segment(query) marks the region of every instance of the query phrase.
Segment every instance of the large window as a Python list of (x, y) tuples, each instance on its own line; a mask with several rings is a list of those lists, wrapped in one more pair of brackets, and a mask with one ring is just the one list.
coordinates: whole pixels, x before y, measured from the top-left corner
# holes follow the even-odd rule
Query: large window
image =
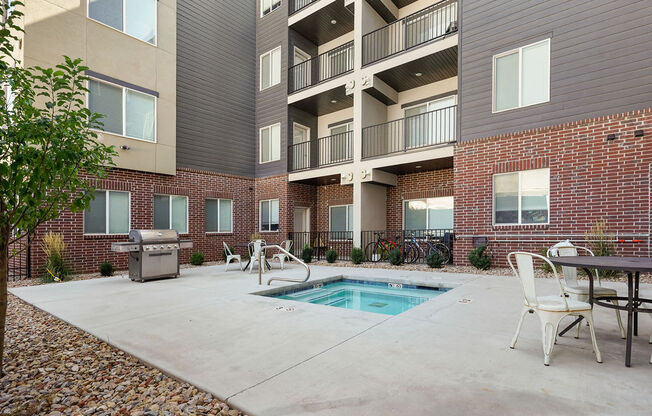
[(270, 200), (264, 200), (260, 201), (260, 207), (259, 211), (260, 219), (259, 223), (260, 225), (260, 231), (277, 231), (279, 227), (279, 199), (272, 199)]
[(205, 204), (205, 222), (206, 232), (211, 232), (230, 233), (233, 231), (232, 224), (232, 200), (228, 199), (206, 199)]
[(281, 126), (280, 123), (274, 125), (265, 127), (260, 129), (260, 163), (265, 163), (280, 160), (280, 132)]
[(403, 207), (403, 225), (405, 230), (438, 229), (448, 230), (453, 229), (453, 196), (449, 197), (444, 197), (421, 199), (405, 200)]
[(272, 11), (277, 9), (281, 4), (281, 0), (260, 0), (261, 10), (261, 17), (266, 15)]
[(102, 130), (106, 132), (121, 135), (126, 137), (155, 142), (155, 132), (156, 98), (151, 95), (120, 86), (92, 79), (89, 83), (88, 106), (91, 111), (104, 115), (100, 120), (103, 124)]
[(260, 89), (263, 90), (280, 83), (281, 71), (281, 48), (279, 47), (260, 56)]
[(546, 224), (549, 220), (549, 169), (540, 169), (493, 175), (494, 223), (499, 225), (538, 224)]
[(130, 196), (129, 192), (112, 191), (97, 190), (89, 206), (84, 213), (84, 234), (128, 234), (130, 227)]
[(497, 112), (531, 105), (549, 101), (550, 79), (550, 38), (542, 41), (493, 56), (493, 84), (493, 111)]
[(154, 195), (153, 220), (154, 229), (175, 229), (178, 233), (183, 234), (188, 232), (188, 198), (185, 196), (163, 195)]
[(349, 205), (329, 206), (329, 223), (330, 239), (352, 239), (353, 225), (353, 205)]
[(156, 40), (157, 0), (88, 0), (88, 17), (123, 32), (136, 38), (152, 44), (156, 44)]

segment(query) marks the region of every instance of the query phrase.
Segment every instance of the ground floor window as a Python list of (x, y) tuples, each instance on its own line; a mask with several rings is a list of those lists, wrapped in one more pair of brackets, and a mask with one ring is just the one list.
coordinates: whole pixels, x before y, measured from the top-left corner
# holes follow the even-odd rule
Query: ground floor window
[(270, 200), (264, 200), (260, 201), (260, 223), (260, 231), (277, 231), (279, 227), (279, 199), (272, 199)]
[(523, 171), (493, 175), (493, 190), (494, 224), (503, 225), (538, 224), (545, 224), (549, 222), (549, 168)]
[(329, 206), (329, 223), (330, 239), (352, 239), (353, 225), (353, 205), (349, 204), (347, 205)]
[(155, 229), (175, 229), (178, 233), (183, 234), (188, 232), (188, 199), (186, 196), (164, 195), (154, 195), (154, 207), (153, 224)]
[(130, 227), (130, 196), (129, 192), (97, 190), (94, 195), (94, 199), (92, 199), (89, 206), (84, 213), (84, 234), (128, 234)]
[(453, 196), (445, 197), (405, 200), (403, 207), (403, 228), (407, 230), (432, 229), (440, 229), (449, 230), (453, 228)]
[(206, 199), (205, 204), (205, 224), (206, 232), (213, 232), (228, 233), (232, 232), (232, 200), (228, 199)]

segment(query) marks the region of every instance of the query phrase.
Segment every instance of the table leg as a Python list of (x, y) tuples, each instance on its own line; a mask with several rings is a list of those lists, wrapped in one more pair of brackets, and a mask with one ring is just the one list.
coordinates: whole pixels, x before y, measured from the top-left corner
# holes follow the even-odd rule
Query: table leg
[(639, 295), (639, 272), (636, 272), (634, 278), (634, 300), (633, 333), (634, 336), (638, 336), (638, 317)]
[[(589, 303), (593, 306), (593, 276), (589, 268), (583, 268), (589, 278)], [(579, 325), (584, 317), (580, 316), (568, 326), (557, 335), (560, 337), (567, 333), (571, 329), (576, 325)]]
[(580, 316), (568, 326), (558, 334), (559, 337), (563, 336), (566, 333), (576, 325), (580, 324), (584, 317)]
[(633, 322), (633, 277), (631, 271), (628, 274), (628, 293), (627, 316), (628, 317), (627, 324), (626, 353), (625, 361), (625, 365), (630, 368), (631, 364), (631, 353)]

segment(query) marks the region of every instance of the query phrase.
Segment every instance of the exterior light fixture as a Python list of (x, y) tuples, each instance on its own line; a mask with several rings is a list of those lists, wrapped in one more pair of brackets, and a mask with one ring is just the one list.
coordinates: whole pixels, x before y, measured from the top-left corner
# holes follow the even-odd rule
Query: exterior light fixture
[(331, 24), (335, 25), (337, 22), (335, 19), (332, 19), (331, 22)]
[(337, 103), (337, 100), (336, 99), (332, 99), (329, 101), (333, 104)]
[(422, 165), (416, 165), (415, 168), (418, 169), (422, 168)]
[(415, 76), (420, 77), (423, 75), (421, 72), (417, 72), (416, 74), (415, 72)]

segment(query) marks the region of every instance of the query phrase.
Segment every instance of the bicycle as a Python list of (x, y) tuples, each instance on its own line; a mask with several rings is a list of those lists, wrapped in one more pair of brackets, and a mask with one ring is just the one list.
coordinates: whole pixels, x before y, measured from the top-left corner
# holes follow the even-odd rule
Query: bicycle
[(441, 240), (441, 238), (432, 236), (433, 235), (428, 234), (425, 241), (426, 249), (423, 248), (420, 243), (422, 242), (415, 237), (414, 233), (411, 233), (410, 238), (405, 242), (404, 253), (404, 258), (406, 263), (414, 263), (423, 257), (424, 259), (431, 254), (435, 252), (439, 253), (443, 259), (443, 264), (446, 264), (450, 262), (450, 250)]
[(394, 242), (382, 237), (382, 233), (373, 233), (378, 239), (369, 243), (365, 248), (365, 258), (369, 261), (374, 263), (382, 260), (384, 261), (389, 259), (389, 252), (394, 249), (397, 248), (397, 244)]

